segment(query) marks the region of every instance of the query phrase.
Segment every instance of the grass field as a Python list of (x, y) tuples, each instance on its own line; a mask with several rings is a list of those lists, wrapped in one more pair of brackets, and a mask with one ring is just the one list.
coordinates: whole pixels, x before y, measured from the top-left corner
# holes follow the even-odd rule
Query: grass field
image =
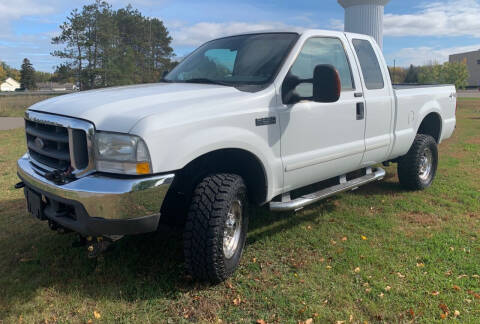
[(57, 95), (35, 94), (16, 94), (11, 95), (0, 95), (0, 117), (23, 117), (24, 112), (26, 108), (37, 102), (50, 98)]
[(5, 323), (85, 323), (94, 322), (127, 323), (236, 322), (255, 323), (258, 319), (270, 323), (296, 323), (313, 319), (313, 323), (430, 323), (445, 320), (466, 323), (480, 323), (480, 100), (460, 100), (457, 129), (453, 137), (440, 146), (440, 161), (437, 179), (432, 187), (422, 192), (406, 192), (398, 185), (395, 166), (387, 168), (388, 175), (385, 181), (371, 184), (354, 192), (342, 194), (294, 214), (273, 214), (259, 208), (251, 222), (246, 251), (239, 269), (232, 279), (223, 284), (212, 286), (191, 282), (183, 270), (181, 234), (164, 230), (156, 234), (124, 238), (102, 260), (88, 260), (84, 249), (72, 249), (73, 235), (59, 235), (48, 230), (47, 224), (32, 219), (25, 212), (23, 192), (12, 189), (17, 180), (15, 173), (15, 161), (25, 150), (23, 130), (0, 132), (0, 318)]

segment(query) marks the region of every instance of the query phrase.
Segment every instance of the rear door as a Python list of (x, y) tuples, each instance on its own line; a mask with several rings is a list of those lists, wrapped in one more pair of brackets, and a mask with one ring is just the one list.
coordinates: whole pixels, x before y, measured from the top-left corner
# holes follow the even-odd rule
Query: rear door
[(363, 95), (365, 102), (366, 125), (365, 132), (365, 153), (362, 162), (362, 166), (383, 162), (387, 158), (393, 139), (393, 129), (395, 104), (393, 100), (393, 92), (386, 63), (379, 47), (372, 40), (369, 36), (346, 34), (356, 58), (357, 67), (361, 72)]

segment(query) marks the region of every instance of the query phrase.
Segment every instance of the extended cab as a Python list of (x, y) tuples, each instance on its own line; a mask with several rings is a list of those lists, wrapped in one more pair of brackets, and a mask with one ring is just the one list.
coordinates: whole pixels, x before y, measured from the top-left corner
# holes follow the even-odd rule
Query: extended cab
[(216, 282), (226, 279), (237, 268), (244, 246), (248, 222), (249, 205), (269, 205), (272, 211), (298, 210), (321, 199), (383, 178), (386, 172), (377, 165), (391, 162), (398, 163), (399, 180), (407, 189), (423, 189), (430, 186), (435, 176), (438, 160), (437, 145), (451, 136), (455, 128), (456, 91), (454, 86), (393, 86), (381, 50), (370, 36), (319, 30), (309, 30), (302, 32), (285, 31), (244, 34), (217, 39), (203, 45), (187, 57), (159, 83), (93, 90), (54, 98), (32, 105), (25, 114), (28, 152), (18, 160), (19, 188), (24, 186), (29, 211), (41, 220), (47, 220), (53, 229), (73, 230), (85, 238), (92, 255), (107, 242), (125, 235), (156, 231), (160, 221), (184, 225), (184, 248), (187, 271), (196, 278)]

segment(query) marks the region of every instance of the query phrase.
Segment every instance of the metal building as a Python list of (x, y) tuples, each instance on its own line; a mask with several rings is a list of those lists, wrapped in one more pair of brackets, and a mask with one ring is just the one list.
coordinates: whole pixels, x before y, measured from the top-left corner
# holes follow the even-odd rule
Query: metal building
[(457, 62), (466, 62), (468, 73), (469, 71), (468, 87), (480, 87), (480, 50), (475, 51), (450, 55), (449, 60), (450, 63)]
[(345, 10), (345, 31), (350, 32), (370, 35), (375, 39), (381, 48), (383, 48), (383, 28), (384, 6), (391, 0), (338, 0), (338, 2)]

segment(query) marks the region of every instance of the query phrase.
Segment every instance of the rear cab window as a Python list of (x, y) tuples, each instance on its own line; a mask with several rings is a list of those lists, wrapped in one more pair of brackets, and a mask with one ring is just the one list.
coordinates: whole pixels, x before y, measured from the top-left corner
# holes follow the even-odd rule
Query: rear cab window
[(371, 44), (368, 40), (358, 39), (353, 39), (352, 42), (361, 67), (362, 72), (364, 79), (366, 88), (370, 90), (383, 89), (385, 85), (382, 72), (380, 66), (377, 56)]

